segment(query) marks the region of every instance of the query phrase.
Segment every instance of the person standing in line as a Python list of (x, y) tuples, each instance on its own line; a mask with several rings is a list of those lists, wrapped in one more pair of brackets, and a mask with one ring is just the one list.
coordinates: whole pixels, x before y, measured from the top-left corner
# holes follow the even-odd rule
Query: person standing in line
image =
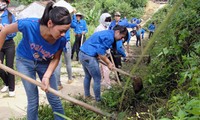
[[(100, 23), (98, 27), (96, 28), (94, 32), (100, 32), (98, 31), (108, 30), (108, 28), (111, 22), (111, 15), (108, 13), (103, 13), (100, 17), (99, 21)], [(102, 78), (101, 84), (103, 85), (108, 89), (112, 88), (111, 87), (110, 79), (109, 76), (111, 71), (110, 71), (108, 67), (102, 64), (100, 64), (100, 67)], [(106, 52), (108, 56), (110, 53), (109, 51), (111, 50), (107, 50)]]
[[(41, 19), (35, 18), (29, 18), (18, 20), (17, 22), (7, 26), (0, 32), (0, 49), (1, 49), (7, 35), (11, 33), (18, 32), (18, 31), (22, 32), (23, 37), (18, 46), (16, 52), (16, 66), (18, 71), (31, 78), (36, 80), (36, 73), (39, 77), (43, 86), (41, 87), (46, 93), (47, 98), (54, 112), (56, 112), (64, 115), (64, 112), (61, 101), (57, 96), (53, 94), (48, 92), (48, 88), (49, 86), (56, 90), (57, 90), (57, 85), (55, 77), (54, 71), (59, 62), (62, 51), (66, 43), (66, 38), (64, 37), (66, 32), (70, 27), (71, 17), (68, 10), (64, 7), (55, 6), (53, 2), (49, 2), (46, 6), (43, 15)], [(28, 104), (27, 109), (27, 120), (38, 120), (38, 114), (39, 100), (38, 87), (22, 78), (22, 81), (26, 92)], [(58, 115), (54, 114), (54, 119), (57, 120), (65, 120)]]
[(72, 76), (72, 72), (71, 57), (71, 52), (72, 54), (71, 50), (70, 35), (70, 30), (68, 30), (66, 34), (66, 38), (67, 40), (65, 48), (63, 49), (64, 53), (64, 61), (65, 59), (66, 68), (68, 75), (68, 79), (67, 83), (70, 84), (73, 82)]
[[(7, 66), (13, 69), (15, 53), (15, 43), (13, 39), (16, 35), (16, 33), (11, 33), (6, 36), (5, 41), (0, 52), (0, 59), (4, 64), (4, 57), (5, 59), (6, 66)], [(13, 14), (9, 11), (8, 12), (7, 8), (10, 2), (10, 0), (0, 0), (0, 31), (2, 31), (6, 26), (15, 22), (15, 18)], [(5, 71), (0, 69), (0, 76), (4, 82), (5, 85), (1, 90), (2, 93), (7, 92), (9, 89), (8, 95), (11, 97), (15, 96), (15, 76)]]
[[(121, 55), (126, 62), (126, 56), (127, 56), (125, 52), (125, 50), (123, 44), (124, 43), (126, 42), (124, 40), (120, 40), (115, 43), (118, 45), (113, 45), (112, 50), (111, 48), (111, 53), (113, 57), (114, 63), (115, 61), (115, 65), (118, 69), (119, 68), (122, 66), (121, 59)], [(135, 23), (128, 23), (127, 21), (123, 20), (121, 20), (121, 16), (120, 12), (115, 12), (114, 16), (114, 20), (111, 23), (109, 27), (109, 30), (111, 30), (117, 25), (123, 26), (128, 28), (132, 28), (137, 27), (137, 24)], [(127, 45), (127, 55), (129, 52), (129, 43), (131, 36), (130, 38), (130, 33), (127, 34), (129, 35), (127, 35), (129, 39), (126, 40), (128, 44)], [(122, 78), (119, 76), (119, 72), (117, 72), (118, 75), (120, 79)]]
[[(136, 29), (136, 45), (137, 47), (141, 46), (142, 34), (142, 30), (140, 24)], [(139, 42), (139, 46), (138, 44)]]
[(113, 29), (116, 25), (124, 26), (128, 28), (132, 28), (137, 27), (137, 24), (135, 23), (130, 23), (125, 20), (123, 20), (122, 21), (120, 12), (115, 12), (114, 17), (114, 19), (111, 23), (109, 27), (109, 30)]
[(71, 58), (72, 60), (74, 56), (74, 52), (76, 52), (77, 56), (76, 57), (77, 62), (79, 60), (78, 55), (81, 44), (85, 41), (86, 38), (85, 35), (88, 31), (87, 27), (87, 23), (86, 22), (83, 18), (84, 17), (81, 13), (77, 13), (73, 15), (73, 19), (71, 25), (72, 28), (74, 28), (75, 37), (75, 41), (73, 45), (72, 50)]
[(148, 38), (150, 39), (152, 36), (155, 30), (155, 23), (153, 22), (149, 25), (148, 30), (149, 30), (149, 34)]
[(127, 22), (128, 22), (128, 20), (126, 16), (124, 16), (123, 20)]
[[(73, 82), (72, 77), (72, 73), (71, 58), (71, 51), (70, 36), (70, 30), (68, 30), (65, 35), (66, 40), (66, 44), (64, 49), (63, 47), (64, 58), (66, 66), (66, 68), (68, 76), (68, 82), (66, 83), (71, 84)], [(56, 68), (54, 72), (55, 72), (57, 82), (58, 86), (58, 90), (61, 90), (63, 88), (60, 78), (62, 62), (62, 56), (61, 54), (61, 58), (59, 62), (57, 67)]]
[[(72, 73), (71, 58), (71, 54), (72, 54), (71, 50), (70, 35), (70, 29), (66, 32), (65, 36), (66, 40), (66, 44), (64, 49), (63, 47), (64, 58), (66, 66), (66, 70), (68, 75), (68, 79), (67, 83), (70, 84), (73, 82), (72, 77)], [(54, 70), (58, 86), (58, 90), (61, 90), (63, 88), (60, 78), (61, 78), (61, 74), (62, 60), (62, 55), (58, 65), (55, 70), (55, 72)], [(76, 9), (73, 9), (72, 13), (75, 13), (76, 11)], [(70, 27), (72, 28), (72, 23)]]
[[(114, 17), (114, 19), (111, 23), (109, 27), (110, 31), (112, 29), (117, 25), (124, 26), (128, 28), (134, 28), (138, 26), (136, 23), (130, 23), (124, 20), (121, 20), (121, 16), (120, 12), (115, 12)], [(129, 41), (131, 40), (128, 39), (127, 42), (128, 43), (127, 46), (127, 53), (129, 53)], [(123, 51), (126, 51), (122, 49), (121, 48), (121, 53), (123, 53)], [(123, 46), (119, 46), (117, 47), (123, 48)], [(131, 38), (131, 35), (129, 34), (131, 33), (128, 34), (130, 37), (128, 37)], [(120, 43), (118, 43), (122, 45), (124, 44)], [(124, 42), (122, 41), (117, 41), (120, 42)]]

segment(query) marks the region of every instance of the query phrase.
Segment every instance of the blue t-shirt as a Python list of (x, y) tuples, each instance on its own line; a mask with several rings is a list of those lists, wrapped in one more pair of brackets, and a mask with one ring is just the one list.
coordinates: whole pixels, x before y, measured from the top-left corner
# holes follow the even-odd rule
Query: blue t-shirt
[(81, 51), (88, 55), (93, 57), (97, 57), (99, 55), (97, 54), (104, 55), (106, 54), (106, 50), (107, 50), (111, 47), (114, 42), (114, 31), (112, 30), (105, 30), (103, 31), (97, 32), (95, 33), (87, 39), (84, 43), (80, 48)]
[(148, 28), (150, 32), (151, 31), (154, 32), (155, 30), (155, 25), (154, 24), (150, 24)]
[(65, 34), (65, 37), (67, 41), (70, 41), (70, 30), (69, 28)]
[(121, 57), (126, 57), (125, 50), (123, 46), (123, 42), (124, 41), (120, 40), (116, 42), (117, 48), (116, 46), (117, 52), (121, 55), (123, 56)]
[(132, 23), (136, 23), (137, 18), (132, 18), (131, 21)]
[(74, 28), (74, 32), (77, 34), (82, 34), (82, 32), (83, 32), (87, 33), (88, 31), (86, 21), (83, 19), (82, 19), (79, 21), (76, 20), (76, 15), (73, 15), (73, 18), (71, 23), (71, 27)]
[[(123, 26), (129, 28), (133, 28), (137, 26), (137, 24), (126, 22), (128, 21), (123, 20), (120, 20), (118, 21), (118, 25)], [(110, 25), (108, 29), (110, 29), (110, 30), (114, 28), (117, 24), (117, 22), (114, 20), (113, 20)]]
[(49, 43), (41, 36), (40, 29), (39, 19), (35, 18), (27, 18), (25, 19), (18, 20), (18, 30), (23, 33), (21, 34), (23, 35), (22, 39), (19, 44), (17, 48), (17, 56), (22, 57), (26, 59), (40, 61), (47, 61), (49, 62), (52, 58), (53, 60), (54, 55), (58, 50), (62, 50), (65, 47), (66, 41), (65, 37), (62, 37), (57, 40), (56, 41), (55, 43), (51, 44)]
[(136, 36), (138, 36), (139, 37), (142, 33), (142, 29), (140, 29), (136, 31)]
[[(8, 18), (8, 10), (5, 10), (1, 17), (0, 16), (1, 21), (0, 24), (4, 26), (2, 27), (4, 27), (9, 24), (15, 23), (13, 22), (15, 22), (15, 18), (13, 14), (12, 17), (12, 23), (10, 23), (9, 19)], [(16, 33), (12, 33), (6, 36), (6, 40), (10, 40), (14, 38), (16, 35)]]
[(145, 31), (143, 28), (141, 30), (142, 38), (143, 40)]

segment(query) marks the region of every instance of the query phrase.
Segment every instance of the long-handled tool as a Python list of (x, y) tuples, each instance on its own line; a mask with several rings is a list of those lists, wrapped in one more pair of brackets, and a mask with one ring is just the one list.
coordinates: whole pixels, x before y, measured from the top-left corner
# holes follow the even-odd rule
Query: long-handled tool
[[(122, 74), (128, 75), (130, 78), (131, 76), (131, 78), (134, 82), (133, 81), (134, 84), (133, 85), (135, 93), (138, 93), (143, 87), (142, 79), (140, 77), (134, 76), (122, 70), (115, 67), (113, 67), (114, 70)], [(100, 63), (106, 66), (107, 66), (107, 64), (100, 60), (99, 61)]]
[[(78, 100), (67, 95), (64, 96), (64, 95), (59, 92), (55, 90), (50, 87), (48, 89), (49, 93), (50, 92), (57, 96), (58, 96), (64, 99), (73, 103), (81, 106), (96, 113), (104, 116), (111, 117), (111, 114), (101, 111), (101, 110), (90, 105)], [(12, 74), (20, 77), (40, 87), (43, 87), (43, 84), (25, 75), (10, 68), (0, 63), (0, 67), (1, 69), (6, 71)]]
[(84, 35), (82, 33), (81, 38), (81, 45), (79, 46), (82, 46), (83, 42)]
[[(114, 72), (117, 79), (118, 84), (121, 86), (121, 83), (119, 79), (118, 73), (115, 71)], [(115, 63), (113, 59), (111, 52), (109, 55), (112, 63), (113, 63), (113, 64), (115, 68)]]

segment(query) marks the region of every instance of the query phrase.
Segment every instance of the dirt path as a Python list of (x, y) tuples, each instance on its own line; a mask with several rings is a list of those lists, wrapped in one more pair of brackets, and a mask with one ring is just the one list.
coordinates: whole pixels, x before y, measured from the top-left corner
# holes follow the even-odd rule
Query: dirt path
[[(0, 93), (0, 120), (7, 120), (10, 118), (16, 119), (19, 118), (24, 118), (22, 117), (26, 115), (26, 109), (27, 103), (25, 91), (21, 81), (18, 81), (16, 85), (16, 96), (12, 98), (8, 97), (7, 93)], [(70, 84), (67, 84), (67, 76), (65, 67), (63, 66), (61, 70), (61, 81), (63, 85), (63, 89), (60, 92), (65, 95), (72, 95), (70, 96), (79, 95), (83, 95), (83, 81), (84, 73), (80, 64), (77, 63), (79, 62), (73, 61), (72, 64), (73, 70), (72, 68), (74, 78), (74, 82)], [(145, 15), (141, 18), (144, 20), (142, 24), (143, 24), (160, 8), (164, 6), (159, 4), (153, 3), (152, 1), (148, 1), (150, 2), (148, 3), (145, 11)], [(47, 103), (46, 97), (45, 93), (41, 90), (39, 88), (40, 104)], [(130, 44), (133, 45), (135, 44), (135, 37), (133, 37)]]
[[(26, 115), (26, 108), (27, 104), (26, 95), (23, 85), (21, 81), (18, 81), (16, 85), (16, 96), (14, 97), (8, 97), (8, 93), (0, 93), (0, 120), (7, 120), (10, 118), (21, 118)], [(73, 79), (73, 83), (69, 84), (67, 84), (67, 80), (68, 80), (66, 72), (66, 70), (63, 65), (61, 72), (61, 80), (63, 87), (63, 88), (60, 92), (65, 95), (76, 95), (83, 94), (83, 79), (84, 73), (80, 64), (77, 63), (79, 62), (74, 61), (72, 62), (73, 70), (72, 68), (73, 76), (77, 76), (72, 78), (75, 78)], [(45, 93), (40, 89), (39, 88), (39, 92), (40, 100), (39, 98), (40, 104), (47, 103), (48, 103), (46, 97)]]

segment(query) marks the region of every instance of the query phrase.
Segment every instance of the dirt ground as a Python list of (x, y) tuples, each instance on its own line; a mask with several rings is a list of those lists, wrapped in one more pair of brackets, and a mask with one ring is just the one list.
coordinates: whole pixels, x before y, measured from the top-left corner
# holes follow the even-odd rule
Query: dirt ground
[[(10, 118), (14, 119), (21, 118), (26, 115), (26, 111), (27, 103), (25, 91), (21, 81), (18, 81), (16, 84), (16, 96), (14, 97), (8, 97), (8, 93), (0, 93), (0, 120), (7, 120)], [(74, 80), (73, 83), (69, 84), (67, 84), (67, 76), (66, 69), (64, 65), (63, 66), (61, 70), (61, 80), (63, 87), (63, 88), (60, 92), (65, 95), (72, 95), (70, 96), (79, 95), (83, 95), (83, 91), (84, 91), (83, 87), (83, 83), (84, 73), (82, 68), (80, 64), (76, 61), (72, 61), (73, 80)], [(149, 20), (152, 15), (160, 8), (164, 6), (164, 4), (158, 4), (151, 1), (149, 1), (147, 5), (145, 11), (145, 15), (141, 18), (145, 21), (142, 22), (142, 26), (147, 20)], [(48, 103), (46, 99), (46, 96), (44, 92), (39, 88), (40, 104)], [(131, 46), (135, 45), (135, 37), (132, 37), (132, 39), (130, 43)], [(137, 49), (135, 46), (134, 49)], [(90, 92), (93, 93), (93, 91)]]

